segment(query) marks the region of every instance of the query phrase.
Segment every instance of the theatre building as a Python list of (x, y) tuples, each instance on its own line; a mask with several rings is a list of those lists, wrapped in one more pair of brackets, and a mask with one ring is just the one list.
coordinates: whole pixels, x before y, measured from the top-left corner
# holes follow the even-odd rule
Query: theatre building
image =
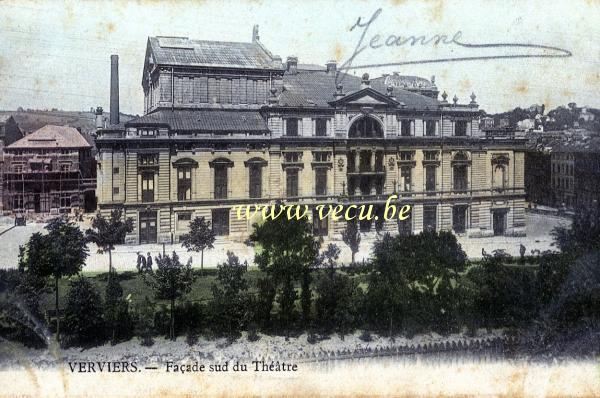
[[(506, 134), (501, 137), (488, 136), (479, 129), (479, 114), (475, 94), (464, 104), (439, 93), (435, 80), (391, 74), (372, 79), (366, 74), (360, 77), (340, 72), (334, 60), (321, 65), (299, 63), (297, 57), (282, 58), (272, 54), (260, 43), (256, 27), (250, 43), (193, 40), (182, 37), (149, 37), (141, 81), (145, 99), (144, 115), (122, 124), (113, 119), (109, 127), (98, 131), (98, 204), (102, 213), (121, 206), (135, 222), (135, 229), (127, 238), (130, 243), (177, 242), (193, 217), (203, 216), (211, 221), (216, 234), (240, 242), (248, 237), (256, 220), (238, 219), (234, 209), (236, 205), (286, 203), (308, 205), (311, 210), (318, 204), (373, 204), (380, 219), (360, 222), (360, 229), (369, 236), (384, 232), (409, 234), (427, 230), (449, 230), (472, 237), (525, 234), (523, 161), (526, 141)], [(412, 215), (407, 221), (383, 220), (383, 206), (391, 194), (399, 195), (396, 205), (412, 204)], [(346, 222), (311, 217), (315, 234), (338, 240)], [(118, 115), (117, 63), (113, 56), (111, 114)]]

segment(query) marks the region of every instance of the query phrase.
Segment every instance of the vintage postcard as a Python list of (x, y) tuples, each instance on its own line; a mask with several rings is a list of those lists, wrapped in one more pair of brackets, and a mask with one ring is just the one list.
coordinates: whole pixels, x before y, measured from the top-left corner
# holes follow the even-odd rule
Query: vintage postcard
[(551, 1), (333, 0), (148, 1), (0, 0), (0, 397), (143, 396), (321, 397), (438, 396), (600, 397), (600, 2), (577, 0)]

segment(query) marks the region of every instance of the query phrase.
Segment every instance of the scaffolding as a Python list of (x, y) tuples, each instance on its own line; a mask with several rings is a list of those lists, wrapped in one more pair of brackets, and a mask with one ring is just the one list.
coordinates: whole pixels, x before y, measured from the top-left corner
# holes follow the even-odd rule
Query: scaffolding
[(79, 155), (69, 154), (52, 153), (41, 156), (37, 155), (22, 155), (4, 154), (4, 164), (1, 171), (3, 211), (11, 213), (32, 213), (51, 214), (66, 213), (86, 210), (86, 201), (87, 197), (95, 197), (96, 179), (92, 176), (92, 169), (86, 176), (82, 171)]

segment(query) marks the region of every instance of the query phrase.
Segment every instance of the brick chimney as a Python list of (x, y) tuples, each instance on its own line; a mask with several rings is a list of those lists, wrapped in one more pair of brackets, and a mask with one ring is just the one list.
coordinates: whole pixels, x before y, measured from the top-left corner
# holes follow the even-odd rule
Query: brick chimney
[(119, 124), (119, 87), (118, 64), (118, 55), (111, 55), (111, 71), (110, 94), (110, 124), (115, 125)]
[(295, 56), (288, 56), (287, 59), (287, 72), (291, 74), (296, 74), (297, 72), (298, 58)]

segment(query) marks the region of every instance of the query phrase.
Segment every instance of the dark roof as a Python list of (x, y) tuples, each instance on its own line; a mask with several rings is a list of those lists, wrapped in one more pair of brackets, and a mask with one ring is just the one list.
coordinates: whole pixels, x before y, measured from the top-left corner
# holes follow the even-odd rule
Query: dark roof
[(67, 126), (47, 125), (20, 139), (7, 147), (9, 149), (52, 148), (89, 148), (92, 146), (77, 129)]
[(0, 124), (3, 124), (9, 121), (12, 117), (12, 115), (8, 114), (0, 114)]
[[(284, 90), (279, 97), (279, 105), (284, 106), (315, 107), (329, 107), (329, 102), (334, 101), (334, 94), (336, 91), (336, 75), (332, 73), (328, 73), (324, 71), (299, 71), (294, 74), (285, 73), (284, 78)], [(437, 109), (440, 102), (433, 98), (401, 89), (394, 88), (393, 95), (396, 101), (404, 103), (406, 105), (405, 109)], [(361, 90), (361, 78), (349, 74), (339, 73), (337, 79), (343, 87), (344, 94), (347, 95)], [(387, 88), (381, 84), (377, 84), (370, 87), (384, 95), (387, 93)]]
[(238, 68), (251, 69), (282, 69), (280, 60), (276, 61), (270, 52), (263, 47), (258, 41), (252, 42), (231, 42), (192, 40), (186, 37), (160, 37), (149, 37), (149, 45), (154, 58), (154, 62), (158, 64)]
[[(294, 74), (285, 73), (284, 78), (284, 90), (279, 97), (279, 105), (286, 106), (291, 106), (310, 107), (314, 106), (323, 107), (329, 107), (329, 102), (334, 100), (334, 94), (336, 91), (336, 79), (335, 74), (328, 74), (325, 72), (317, 72), (299, 71)], [(342, 80), (343, 89), (345, 93), (355, 91), (360, 89), (360, 79), (355, 76), (339, 73), (338, 81)]]
[(269, 132), (266, 122), (258, 111), (229, 110), (186, 110), (177, 109), (173, 110), (159, 110), (129, 121), (124, 126), (164, 125), (175, 131), (224, 132), (252, 132), (256, 133)]

